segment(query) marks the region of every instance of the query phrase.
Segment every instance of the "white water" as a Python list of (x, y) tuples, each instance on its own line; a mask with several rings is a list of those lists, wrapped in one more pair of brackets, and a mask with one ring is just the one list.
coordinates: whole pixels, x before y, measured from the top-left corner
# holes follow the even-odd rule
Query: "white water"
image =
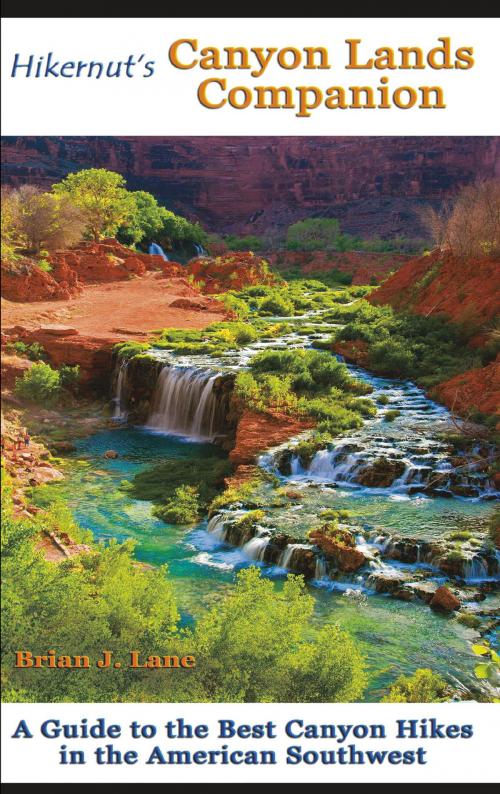
[(210, 371), (188, 368), (166, 366), (160, 372), (153, 396), (152, 407), (146, 426), (152, 429), (176, 435), (186, 436), (198, 440), (211, 440), (221, 433), (221, 424), (218, 410), (219, 402), (213, 390), (214, 383), (219, 375)]
[(126, 421), (127, 417), (127, 412), (125, 408), (123, 398), (127, 377), (127, 362), (122, 360), (118, 373), (116, 385), (116, 395), (114, 399), (114, 408), (113, 419), (119, 421)]
[(223, 541), (225, 537), (225, 516), (222, 514), (217, 514), (209, 520), (207, 527), (207, 531), (215, 536), (219, 540)]
[[(449, 430), (448, 421), (449, 415), (446, 409), (426, 398), (424, 392), (413, 383), (389, 380), (372, 376), (350, 365), (350, 372), (371, 384), (374, 390), (370, 397), (375, 401), (382, 396), (389, 401), (387, 405), (380, 406), (376, 417), (365, 422), (362, 428), (339, 441), (333, 446), (318, 451), (307, 466), (302, 465), (298, 456), (293, 454), (290, 463), (292, 479), (312, 480), (355, 488), (365, 488), (396, 497), (423, 491), (438, 494), (492, 498), (497, 494), (475, 460), (474, 450), (469, 457), (469, 465), (452, 466), (446, 444), (435, 437), (438, 431)], [(378, 461), (377, 468), (384, 470), (394, 466), (393, 482), (377, 486), (374, 480), (370, 486), (364, 484), (371, 468)], [(394, 422), (383, 421), (387, 411), (397, 409), (401, 414)], [(388, 465), (380, 464), (383, 459)]]
[(292, 567), (294, 554), (300, 549), (306, 549), (310, 550), (311, 548), (310, 544), (288, 544), (282, 552), (279, 559), (278, 563), (279, 567), (287, 569)]
[(257, 535), (247, 542), (243, 547), (243, 552), (251, 559), (258, 561), (263, 561), (264, 559), (265, 551), (270, 541), (270, 536), (259, 536)]
[(154, 242), (152, 242), (149, 247), (148, 252), (151, 255), (158, 255), (162, 257), (165, 261), (169, 261), (167, 254), (164, 251), (160, 245)]

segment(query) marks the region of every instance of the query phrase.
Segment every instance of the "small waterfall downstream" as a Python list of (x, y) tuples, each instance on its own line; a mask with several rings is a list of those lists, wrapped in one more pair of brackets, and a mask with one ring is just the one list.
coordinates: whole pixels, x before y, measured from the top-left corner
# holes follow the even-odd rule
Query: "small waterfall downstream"
[(148, 252), (151, 255), (158, 255), (162, 257), (166, 261), (170, 261), (167, 255), (159, 244), (152, 242), (149, 247)]
[(124, 396), (127, 383), (127, 361), (122, 361), (118, 370), (116, 381), (116, 391), (114, 399), (113, 397), (114, 406), (113, 419), (117, 421), (126, 421), (127, 417), (127, 413), (125, 405)]
[(258, 561), (264, 561), (266, 549), (270, 541), (270, 536), (262, 536), (256, 535), (243, 546), (243, 552), (251, 559)]
[(206, 256), (207, 255), (207, 251), (206, 250), (201, 244), (193, 243), (196, 253), (198, 257)]
[(152, 406), (146, 427), (167, 433), (198, 439), (211, 440), (218, 436), (224, 435), (224, 403), (214, 391), (214, 384), (221, 375), (210, 371), (186, 367), (176, 367), (166, 366), (160, 372), (153, 397)]

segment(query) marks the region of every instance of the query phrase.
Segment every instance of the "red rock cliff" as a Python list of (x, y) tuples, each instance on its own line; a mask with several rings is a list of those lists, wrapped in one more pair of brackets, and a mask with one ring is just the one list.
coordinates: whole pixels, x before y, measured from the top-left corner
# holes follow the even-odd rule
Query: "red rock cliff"
[(214, 231), (260, 232), (276, 227), (281, 228), (298, 219), (314, 215), (339, 217), (345, 231), (366, 236), (403, 234), (413, 237), (422, 235), (416, 211), (421, 202), (433, 202), (455, 193), (458, 187), (482, 177), (488, 178), (500, 173), (500, 138), (490, 137), (181, 137), (69, 137), (7, 137), (3, 139), (3, 179), (12, 184), (32, 182), (48, 187), (71, 171), (87, 167), (105, 167), (125, 174), (129, 187), (149, 190), (174, 210), (199, 219)]

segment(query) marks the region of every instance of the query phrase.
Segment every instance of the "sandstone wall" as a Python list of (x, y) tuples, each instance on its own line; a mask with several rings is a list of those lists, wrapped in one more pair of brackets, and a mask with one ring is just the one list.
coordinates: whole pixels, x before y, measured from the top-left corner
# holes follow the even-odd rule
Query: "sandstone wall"
[(487, 137), (171, 137), (7, 137), (3, 139), (3, 180), (12, 184), (31, 182), (48, 187), (71, 171), (87, 167), (106, 167), (126, 175), (129, 187), (149, 190), (174, 210), (200, 220), (212, 230), (262, 233), (274, 228), (279, 229), (298, 219), (314, 215), (339, 217), (345, 231), (366, 236), (404, 234), (413, 238), (422, 234), (416, 211), (422, 202), (436, 202), (454, 193), (460, 185), (500, 173), (500, 138)]

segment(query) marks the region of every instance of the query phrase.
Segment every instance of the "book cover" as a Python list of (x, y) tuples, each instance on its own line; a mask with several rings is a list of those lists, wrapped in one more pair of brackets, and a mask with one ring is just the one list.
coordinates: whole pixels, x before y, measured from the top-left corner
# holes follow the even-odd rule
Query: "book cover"
[(496, 19), (439, 19), (315, 19), (10, 19), (4, 19), (2, 177), (2, 689), (6, 782), (385, 782), (493, 782), (498, 779), (493, 746), (499, 699), (499, 422), (500, 146), (494, 108)]

